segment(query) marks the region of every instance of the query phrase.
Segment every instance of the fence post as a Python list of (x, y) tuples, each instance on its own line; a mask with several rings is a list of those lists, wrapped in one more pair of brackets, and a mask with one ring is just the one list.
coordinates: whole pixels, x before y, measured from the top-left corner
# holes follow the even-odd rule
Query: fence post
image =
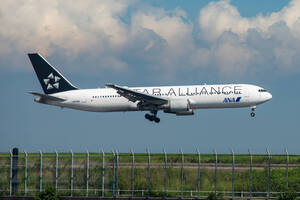
[(105, 154), (102, 148), (102, 197), (104, 197), (105, 193), (105, 184), (104, 186), (105, 182)]
[(71, 198), (73, 195), (73, 180), (74, 176), (73, 178), (74, 173), (73, 175), (74, 165), (74, 154), (72, 150), (71, 151), (71, 176), (70, 183), (71, 181), (70, 186), (70, 191), (71, 189), (70, 194)]
[(235, 170), (235, 157), (233, 149), (231, 149), (232, 157), (232, 199), (234, 199), (234, 178), (235, 172), (234, 174)]
[(167, 192), (167, 154), (165, 150), (165, 148), (163, 149), (164, 155), (164, 198), (166, 196)]
[(214, 183), (215, 195), (217, 195), (217, 179), (218, 165), (218, 157), (216, 149), (214, 149), (215, 157), (215, 172)]
[(148, 191), (147, 197), (151, 196), (150, 195), (151, 187), (151, 168), (150, 163), (151, 159), (150, 161), (151, 157), (150, 151), (148, 148), (146, 149), (148, 156), (148, 186), (147, 184), (148, 188), (147, 187)]
[(10, 196), (12, 196), (12, 175), (13, 171), (12, 173), (13, 163), (13, 157), (12, 150), (10, 150)]
[(28, 153), (24, 151), (25, 155), (25, 170), (24, 174), (25, 172), (24, 177), (24, 188), (25, 196), (27, 196), (27, 187), (28, 173)]
[(287, 148), (285, 148), (286, 156), (286, 187), (288, 190), (288, 175), (289, 161), (289, 157)]
[(55, 172), (55, 190), (57, 194), (58, 191), (58, 153), (55, 149), (56, 157)]
[(41, 150), (40, 153), (40, 193), (42, 190), (42, 180), (43, 176), (42, 167), (42, 163), (43, 155)]
[(117, 149), (116, 151), (116, 188), (115, 186), (116, 190), (116, 194), (118, 197), (119, 193), (118, 182), (118, 178), (119, 164), (119, 153)]
[(112, 151), (113, 157), (113, 170), (112, 185), (112, 196), (115, 197), (115, 154), (114, 150)]
[(131, 150), (132, 158), (132, 164), (131, 179), (131, 183), (132, 181), (131, 186), (131, 195), (133, 198), (134, 194), (134, 184), (135, 180), (134, 173), (135, 167), (135, 163), (134, 150)]
[(180, 149), (182, 159), (181, 174), (181, 198), (183, 198), (183, 185), (184, 171), (184, 155), (182, 149)]
[(18, 176), (19, 166), (18, 168), (19, 152), (18, 148), (13, 148), (12, 151), (12, 181), (11, 179), (12, 185), (12, 196), (17, 195), (19, 183)]
[(197, 186), (199, 187), (197, 187), (198, 193), (198, 199), (200, 199), (200, 182), (201, 184), (200, 180), (201, 176), (200, 165), (201, 164), (200, 161), (201, 161), (200, 158), (200, 153), (199, 149), (197, 149), (198, 159), (198, 181), (196, 182), (198, 182)]
[(86, 150), (87, 155), (86, 168), (86, 195), (88, 198), (89, 183), (89, 152), (90, 151)]
[(252, 179), (252, 154), (250, 149), (248, 149), (248, 150), (250, 157), (250, 164), (249, 177), (250, 181), (249, 179), (250, 183), (249, 185), (250, 195), (250, 199), (252, 199), (252, 188), (253, 184)]
[(271, 163), (271, 155), (269, 149), (268, 148), (266, 149), (268, 156), (268, 182), (267, 186), (268, 184), (267, 198), (270, 199), (270, 178), (271, 168), (270, 170), (271, 166), (270, 167)]

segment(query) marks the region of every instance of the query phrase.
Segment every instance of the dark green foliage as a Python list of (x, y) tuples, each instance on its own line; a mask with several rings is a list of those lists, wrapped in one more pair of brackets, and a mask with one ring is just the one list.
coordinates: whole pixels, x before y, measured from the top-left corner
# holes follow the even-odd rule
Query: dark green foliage
[(37, 197), (34, 199), (39, 200), (59, 200), (58, 195), (57, 197), (56, 192), (54, 188), (48, 187), (50, 188), (48, 188), (45, 190), (39, 193)]
[(216, 194), (212, 192), (213, 193), (209, 193), (206, 199), (207, 200), (217, 200), (217, 198)]
[(170, 197), (173, 195), (171, 193), (167, 193), (162, 191), (150, 191), (149, 196), (154, 197)]
[(287, 190), (283, 193), (280, 194), (277, 199), (280, 200), (292, 200), (296, 199), (296, 195), (297, 196), (295, 191), (291, 189)]

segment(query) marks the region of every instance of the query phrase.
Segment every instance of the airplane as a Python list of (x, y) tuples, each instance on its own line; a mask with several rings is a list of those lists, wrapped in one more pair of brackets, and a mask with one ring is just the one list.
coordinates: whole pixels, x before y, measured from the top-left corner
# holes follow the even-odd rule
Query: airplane
[(112, 84), (106, 84), (106, 88), (90, 89), (80, 89), (67, 80), (59, 71), (50, 64), (38, 53), (29, 53), (28, 55), (44, 93), (32, 92), (28, 92), (37, 97), (33, 100), (39, 103), (84, 111), (97, 112), (113, 112), (136, 111), (150, 111), (144, 115), (149, 121), (160, 122), (160, 118), (157, 117), (158, 111), (162, 111), (166, 113), (176, 114), (177, 116), (194, 115), (194, 111), (197, 109), (222, 108), (232, 108), (251, 107), (250, 117), (255, 117), (255, 110), (257, 106), (270, 100), (273, 96), (268, 91), (261, 87), (255, 85), (247, 84), (194, 85), (180, 86), (129, 87)]

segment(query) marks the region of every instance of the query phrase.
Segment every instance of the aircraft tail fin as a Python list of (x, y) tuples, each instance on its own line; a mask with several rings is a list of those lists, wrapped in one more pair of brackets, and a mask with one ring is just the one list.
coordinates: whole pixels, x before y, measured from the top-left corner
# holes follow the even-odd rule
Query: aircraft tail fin
[(29, 53), (28, 56), (30, 60), (35, 71), (39, 81), (45, 94), (52, 94), (54, 93), (66, 91), (78, 89), (78, 88), (73, 85), (55, 68), (48, 63), (40, 54), (36, 53)]

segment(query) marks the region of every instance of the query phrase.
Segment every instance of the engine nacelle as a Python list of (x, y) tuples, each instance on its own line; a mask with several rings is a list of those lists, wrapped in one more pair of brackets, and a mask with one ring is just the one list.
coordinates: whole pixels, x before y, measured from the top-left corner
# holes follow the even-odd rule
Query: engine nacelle
[(194, 115), (194, 110), (192, 109), (187, 110), (189, 111), (183, 111), (174, 113), (178, 116), (190, 115)]
[(172, 113), (178, 115), (193, 115), (194, 113), (193, 109), (190, 108), (190, 104), (189, 100), (185, 99), (176, 99), (174, 100), (170, 100), (168, 104), (164, 110), (165, 113)]
[(171, 112), (170, 111), (164, 110), (165, 113), (169, 113), (176, 114), (178, 116), (193, 115), (194, 115), (194, 110), (192, 109), (190, 109), (186, 111)]
[(176, 99), (174, 100), (170, 100), (168, 106), (166, 110), (170, 112), (175, 112), (173, 113), (184, 111), (188, 111), (190, 107), (189, 104), (188, 100), (186, 99)]

